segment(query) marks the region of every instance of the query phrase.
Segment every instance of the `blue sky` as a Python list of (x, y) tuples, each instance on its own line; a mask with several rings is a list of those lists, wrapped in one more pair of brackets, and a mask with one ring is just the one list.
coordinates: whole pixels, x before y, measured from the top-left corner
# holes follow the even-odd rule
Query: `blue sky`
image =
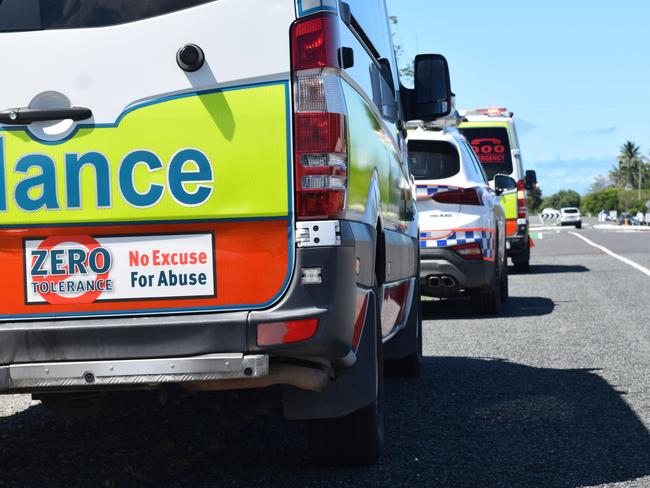
[(389, 14), (398, 16), (397, 37), (409, 59), (419, 53), (439, 53), (446, 56), (450, 64), (452, 84), (459, 109), (503, 105), (515, 113), (525, 167), (536, 170), (545, 196), (566, 187), (583, 193), (597, 174), (605, 174), (615, 162), (619, 146), (629, 139), (640, 145), (646, 157), (650, 149), (650, 4), (647, 0), (594, 1), (576, 0), (533, 2), (518, 0), (493, 1), (465, 0), (455, 3), (432, 0), (387, 0)]

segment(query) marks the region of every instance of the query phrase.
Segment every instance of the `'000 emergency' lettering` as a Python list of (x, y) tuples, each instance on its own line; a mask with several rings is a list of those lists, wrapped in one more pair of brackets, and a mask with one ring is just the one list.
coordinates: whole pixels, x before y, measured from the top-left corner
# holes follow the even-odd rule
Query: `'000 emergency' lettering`
[[(111, 174), (110, 164), (106, 156), (98, 152), (66, 153), (64, 157), (65, 179), (65, 206), (62, 206), (57, 193), (57, 178), (55, 160), (44, 154), (29, 154), (18, 159), (13, 172), (26, 176), (13, 188), (13, 194), (16, 205), (24, 211), (71, 209), (81, 209), (81, 173), (83, 168), (87, 166), (93, 167), (95, 175), (96, 204), (98, 208), (108, 208), (112, 206)], [(188, 207), (200, 206), (209, 199), (213, 191), (213, 172), (211, 163), (205, 154), (197, 149), (186, 148), (175, 153), (171, 158), (167, 167), (167, 188), (171, 196), (178, 204)], [(137, 150), (126, 154), (118, 166), (118, 184), (121, 196), (131, 207), (142, 208), (151, 207), (160, 201), (166, 190), (165, 185), (152, 182), (139, 181), (137, 189), (134, 179), (135, 170), (140, 165), (150, 174), (163, 170), (164, 166), (159, 156), (149, 150)], [(7, 211), (7, 199), (8, 193), (6, 177), (4, 141), (0, 136), (0, 212)], [(188, 162), (194, 163), (195, 168), (190, 171), (185, 167)], [(193, 191), (189, 191), (186, 185), (194, 185)], [(39, 173), (31, 175), (36, 169)]]

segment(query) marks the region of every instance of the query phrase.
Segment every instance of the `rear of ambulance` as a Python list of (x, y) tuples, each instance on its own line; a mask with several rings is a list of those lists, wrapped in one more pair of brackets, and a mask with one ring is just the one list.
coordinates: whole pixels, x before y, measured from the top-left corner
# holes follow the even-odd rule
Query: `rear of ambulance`
[(336, 48), (322, 49), (336, 22), (306, 17), (311, 9), (327, 11), (327, 2), (283, 0), (5, 0), (0, 3), (0, 44), (3, 72), (0, 109), (0, 331), (0, 392), (65, 392), (94, 387), (117, 388), (180, 382), (201, 389), (238, 388), (283, 383), (316, 392), (329, 380), (328, 366), (349, 363), (363, 326), (354, 274), (354, 251), (349, 233), (332, 220), (345, 204), (347, 157), (344, 104), (336, 83), (318, 70), (337, 63)]

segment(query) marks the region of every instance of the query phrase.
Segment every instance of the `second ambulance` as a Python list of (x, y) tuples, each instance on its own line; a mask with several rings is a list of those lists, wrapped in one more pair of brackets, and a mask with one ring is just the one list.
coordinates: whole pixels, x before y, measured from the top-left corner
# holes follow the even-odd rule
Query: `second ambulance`
[(533, 170), (524, 171), (519, 143), (512, 113), (504, 108), (489, 108), (460, 112), (466, 121), (458, 127), (474, 150), (490, 181), (498, 174), (508, 175), (517, 181), (516, 189), (502, 193), (500, 200), (506, 215), (506, 227), (508, 255), (511, 259), (517, 272), (528, 272), (530, 259), (529, 223), (526, 192), (536, 185), (536, 174)]

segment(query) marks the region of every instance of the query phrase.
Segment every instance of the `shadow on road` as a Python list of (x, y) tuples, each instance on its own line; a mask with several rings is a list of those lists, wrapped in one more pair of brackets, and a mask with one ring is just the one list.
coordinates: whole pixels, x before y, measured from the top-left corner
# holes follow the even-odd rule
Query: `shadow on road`
[(384, 457), (378, 466), (356, 469), (318, 469), (309, 463), (299, 424), (286, 422), (275, 413), (261, 418), (238, 414), (237, 403), (206, 397), (180, 400), (162, 409), (147, 401), (133, 401), (95, 418), (70, 420), (53, 414), (40, 405), (9, 417), (0, 418), (0, 469), (3, 486), (178, 486), (248, 486), (319, 487), (372, 485), (376, 486), (507, 487), (542, 486), (548, 488), (570, 488), (623, 481), (650, 474), (650, 434), (615, 389), (593, 371), (541, 369), (499, 360), (464, 358), (425, 358), (422, 378), (415, 380), (388, 380), (386, 389), (387, 443)]
[[(428, 301), (422, 301), (423, 320), (449, 319), (456, 319), (458, 318), (467, 319), (485, 320), (485, 316), (477, 315), (473, 308), (469, 299), (460, 297), (456, 298)], [(551, 299), (544, 297), (523, 297), (511, 296), (503, 307), (499, 317), (530, 317), (547, 315), (553, 312), (555, 305)]]
[[(579, 265), (564, 265), (542, 264), (531, 264), (529, 270), (529, 274), (547, 274), (570, 273), (577, 273), (588, 272), (591, 270), (585, 266)], [(514, 274), (514, 271), (511, 273)]]

